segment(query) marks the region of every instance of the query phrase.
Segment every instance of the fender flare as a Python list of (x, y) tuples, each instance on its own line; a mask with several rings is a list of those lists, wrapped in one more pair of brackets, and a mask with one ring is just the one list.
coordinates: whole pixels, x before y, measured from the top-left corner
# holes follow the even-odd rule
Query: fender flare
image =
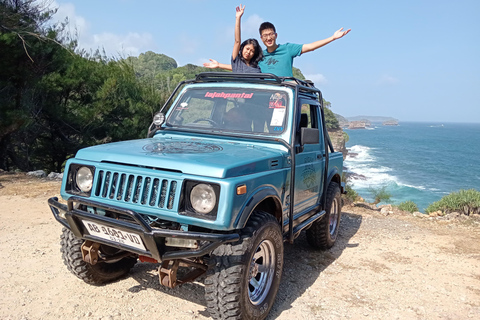
[[(259, 188), (252, 193), (240, 211), (234, 223), (234, 227), (237, 229), (241, 229), (245, 226), (251, 215), (259, 203), (271, 197), (279, 207), (282, 208), (282, 203), (278, 194), (274, 188), (267, 186), (263, 187)], [(279, 222), (282, 223), (282, 221)]]
[(341, 181), (341, 177), (337, 168), (334, 168), (329, 172), (327, 180), (327, 185), (326, 185), (324, 190), (326, 190), (335, 176), (337, 176), (339, 177), (338, 182), (341, 189), (342, 194), (343, 192), (343, 187)]

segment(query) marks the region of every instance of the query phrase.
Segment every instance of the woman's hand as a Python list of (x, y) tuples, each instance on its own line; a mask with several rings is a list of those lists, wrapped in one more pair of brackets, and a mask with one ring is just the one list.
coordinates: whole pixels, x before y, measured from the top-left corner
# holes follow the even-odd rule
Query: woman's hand
[(244, 12), (245, 6), (242, 7), (242, 5), (238, 6), (236, 8), (236, 17), (237, 19), (241, 18)]
[(208, 62), (203, 64), (204, 67), (209, 68), (216, 69), (214, 68), (219, 68), (219, 62), (213, 59), (208, 59), (212, 62), (208, 63)]

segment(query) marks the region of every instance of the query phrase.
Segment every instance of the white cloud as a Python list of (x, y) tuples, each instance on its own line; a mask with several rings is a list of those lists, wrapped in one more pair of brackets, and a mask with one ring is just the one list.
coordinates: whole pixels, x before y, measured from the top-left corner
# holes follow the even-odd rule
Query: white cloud
[(396, 78), (392, 76), (385, 74), (381, 76), (377, 83), (379, 85), (393, 85), (399, 82), (400, 81)]
[(104, 50), (108, 56), (119, 56), (124, 57), (132, 55), (136, 56), (152, 48), (154, 41), (153, 36), (149, 33), (141, 33), (131, 32), (124, 34), (118, 34), (106, 32), (92, 34), (90, 30), (92, 26), (85, 18), (76, 14), (75, 7), (72, 3), (66, 3), (59, 4), (53, 0), (51, 8), (59, 8), (53, 19), (62, 23), (67, 17), (69, 22), (69, 30), (71, 34), (77, 35), (78, 47), (89, 51)]
[(88, 33), (88, 29), (89, 27), (87, 21), (83, 17), (76, 15), (74, 5), (70, 3), (66, 3), (60, 5), (54, 1), (51, 6), (58, 8), (57, 12), (54, 17), (57, 21), (65, 21), (66, 18), (68, 18), (70, 30), (70, 32), (76, 31), (80, 37), (81, 36)]
[(124, 57), (129, 56), (137, 56), (141, 53), (147, 51), (151, 43), (153, 43), (153, 38), (151, 34), (147, 33), (141, 34), (132, 32), (122, 35), (104, 32), (106, 33), (95, 34), (82, 40), (79, 44), (82, 47), (95, 49), (96, 48), (103, 48), (108, 55), (112, 55)]
[(249, 16), (243, 24), (242, 27), (242, 32), (243, 30), (246, 34), (253, 35), (257, 35), (254, 37), (259, 38), (259, 34), (258, 29), (259, 31), (260, 24), (264, 22), (264, 19), (259, 16), (260, 15), (254, 14), (250, 16)]
[(304, 75), (307, 80), (309, 80), (313, 81), (315, 85), (324, 85), (328, 83), (328, 82), (325, 76), (321, 74), (306, 74)]

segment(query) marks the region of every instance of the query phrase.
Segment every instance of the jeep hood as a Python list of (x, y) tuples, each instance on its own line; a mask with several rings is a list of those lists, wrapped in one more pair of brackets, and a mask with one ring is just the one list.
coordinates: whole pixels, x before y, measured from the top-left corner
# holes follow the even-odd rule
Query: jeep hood
[(90, 147), (78, 151), (75, 158), (90, 161), (133, 165), (168, 170), (173, 170), (188, 174), (222, 178), (238, 176), (276, 169), (283, 167), (283, 152), (278, 149), (255, 145), (251, 143), (235, 141), (235, 142), (217, 139), (201, 139), (189, 137), (178, 137), (172, 138), (168, 136), (158, 137), (153, 138), (112, 143)]

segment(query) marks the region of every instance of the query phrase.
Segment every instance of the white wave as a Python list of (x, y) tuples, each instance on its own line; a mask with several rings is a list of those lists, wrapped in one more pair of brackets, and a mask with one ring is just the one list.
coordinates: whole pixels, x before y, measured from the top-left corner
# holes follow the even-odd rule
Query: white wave
[(421, 186), (409, 185), (411, 184), (401, 183), (401, 182), (397, 184), (400, 186), (402, 186), (416, 189), (423, 190), (427, 190), (427, 188), (423, 186), (419, 185)]
[(413, 185), (402, 182), (394, 173), (392, 168), (385, 166), (379, 166), (375, 164), (377, 159), (371, 152), (376, 149), (360, 145), (356, 145), (349, 148), (349, 154), (355, 154), (352, 156), (347, 156), (345, 161), (346, 171), (354, 174), (353, 177), (349, 183), (355, 188), (365, 189), (382, 187), (386, 185), (395, 185), (399, 187), (404, 187), (413, 188), (421, 190), (426, 190), (426, 187), (419, 185)]
[(398, 184), (398, 178), (395, 176), (387, 173), (387, 171), (383, 171), (379, 168), (358, 167), (351, 171), (360, 176), (360, 179), (352, 179), (350, 182), (354, 188), (375, 188), (393, 183)]
[(349, 154), (348, 152), (346, 159), (347, 167), (349, 162), (371, 162), (375, 161), (375, 158), (371, 153), (372, 148), (371, 148), (364, 146), (359, 145), (355, 145), (348, 149)]
[(375, 128), (371, 127), (367, 127), (364, 129), (369, 130), (375, 130)]

